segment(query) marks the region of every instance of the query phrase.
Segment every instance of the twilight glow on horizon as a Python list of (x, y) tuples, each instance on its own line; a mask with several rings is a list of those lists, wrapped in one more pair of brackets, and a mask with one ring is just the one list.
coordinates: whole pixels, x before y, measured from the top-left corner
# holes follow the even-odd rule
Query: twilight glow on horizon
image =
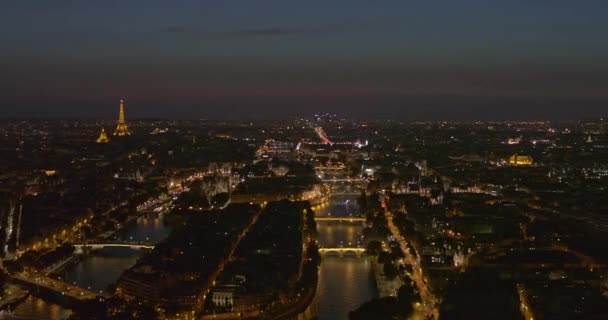
[(277, 118), (323, 110), (364, 117), (411, 119), (485, 119), (578, 118), (602, 115), (608, 104), (608, 1), (481, 1), (306, 1), (174, 1), (169, 8), (166, 1), (41, 1), (6, 1), (0, 5), (0, 117), (115, 117), (117, 101), (124, 96), (131, 117), (216, 118)]

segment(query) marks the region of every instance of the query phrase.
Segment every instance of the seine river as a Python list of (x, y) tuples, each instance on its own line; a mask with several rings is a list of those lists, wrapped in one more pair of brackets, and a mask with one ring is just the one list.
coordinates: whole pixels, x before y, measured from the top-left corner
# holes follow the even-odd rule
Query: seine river
[[(361, 304), (377, 296), (377, 292), (369, 261), (364, 257), (324, 257), (321, 264), (317, 297), (319, 320), (332, 320), (347, 319), (348, 312), (356, 308)], [(92, 255), (67, 270), (64, 275), (65, 279), (82, 287), (97, 291), (105, 291), (109, 286), (114, 284), (124, 270), (132, 266), (143, 252), (124, 248), (105, 249), (98, 255)], [(318, 240), (321, 247), (346, 246), (362, 243), (361, 235), (362, 227), (360, 223), (329, 222), (318, 222)], [(127, 227), (119, 237), (134, 241), (160, 242), (171, 232), (164, 224), (161, 215), (138, 218), (137, 222)], [(66, 319), (69, 315), (69, 310), (35, 297), (31, 297), (14, 310), (14, 316), (0, 319)], [(316, 208), (317, 216), (342, 216), (357, 215), (359, 212), (353, 197), (350, 199), (341, 197), (332, 200), (328, 205)]]
[[(320, 269), (317, 303), (317, 309), (320, 320), (347, 319), (348, 312), (355, 309), (362, 304), (378, 295), (370, 264), (367, 258), (350, 256), (340, 257), (323, 257)], [(324, 247), (334, 247), (363, 245), (362, 236), (362, 223), (329, 222), (319, 221), (317, 225), (319, 246)], [(316, 209), (317, 216), (344, 216), (359, 215), (359, 210), (353, 197), (336, 197), (331, 200), (329, 205)]]
[[(105, 291), (111, 285), (115, 283), (123, 271), (134, 265), (138, 258), (144, 252), (127, 248), (105, 248), (95, 255), (90, 256), (65, 271), (64, 278), (68, 281), (76, 284), (84, 288), (89, 288), (93, 291)], [(131, 224), (119, 235), (118, 239), (127, 239), (132, 241), (153, 242), (160, 242), (170, 233), (170, 229), (163, 224), (163, 215), (153, 215), (139, 218), (136, 222)], [(67, 319), (70, 311), (58, 305), (50, 303), (35, 297), (31, 296), (16, 308), (13, 316), (0, 317), (0, 319), (38, 319), (42, 320)]]

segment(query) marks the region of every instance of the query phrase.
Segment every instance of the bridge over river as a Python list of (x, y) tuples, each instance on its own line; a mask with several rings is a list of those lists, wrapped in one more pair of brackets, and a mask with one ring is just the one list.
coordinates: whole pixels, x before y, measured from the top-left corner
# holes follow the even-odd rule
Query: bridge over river
[(363, 217), (359, 217), (343, 216), (326, 216), (322, 217), (315, 217), (315, 221), (319, 222), (320, 221), (328, 221), (347, 222), (364, 222), (367, 220)]
[(96, 299), (100, 294), (79, 287), (47, 276), (39, 273), (34, 273), (22, 272), (12, 276), (13, 280), (22, 283), (27, 286), (36, 289), (32, 292), (36, 292), (42, 289), (51, 293), (55, 293), (59, 296), (64, 296), (79, 301), (94, 299)]
[(330, 247), (328, 248), (319, 248), (319, 253), (323, 256), (336, 255), (340, 257), (343, 257), (347, 255), (355, 255), (359, 257), (360, 256), (364, 254), (366, 250), (365, 248), (357, 247)]
[[(317, 310), (319, 320), (347, 319), (349, 311), (354, 310), (362, 304), (378, 296), (374, 275), (371, 271), (372, 267), (370, 261), (366, 258), (363, 231), (365, 219), (361, 214), (356, 198), (361, 194), (360, 188), (353, 186), (352, 194), (342, 187), (337, 187), (333, 190), (329, 201), (326, 205), (315, 208), (318, 235), (317, 239), (320, 253), (322, 257), (319, 273), (319, 284), (317, 290)], [(359, 182), (351, 182), (348, 184), (356, 184)]]
[(74, 245), (76, 254), (80, 254), (83, 253), (85, 248), (92, 250), (97, 250), (109, 247), (110, 248), (128, 248), (137, 250), (146, 249), (154, 249), (155, 246), (150, 244), (132, 243), (118, 242), (116, 243), (100, 243), (80, 244)]

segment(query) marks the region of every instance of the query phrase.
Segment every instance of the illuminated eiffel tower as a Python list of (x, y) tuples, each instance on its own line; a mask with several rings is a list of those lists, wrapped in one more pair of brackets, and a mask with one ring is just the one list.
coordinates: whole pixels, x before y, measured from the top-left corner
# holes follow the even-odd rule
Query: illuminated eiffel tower
[(131, 134), (128, 129), (125, 121), (124, 108), (124, 102), (121, 98), (120, 102), (120, 106), (118, 123), (113, 135), (116, 136), (124, 136), (129, 135)]

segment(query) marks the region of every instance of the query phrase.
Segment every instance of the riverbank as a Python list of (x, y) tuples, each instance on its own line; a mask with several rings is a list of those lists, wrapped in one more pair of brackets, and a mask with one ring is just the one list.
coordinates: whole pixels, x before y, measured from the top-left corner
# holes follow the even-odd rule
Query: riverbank
[(45, 273), (49, 275), (56, 275), (71, 267), (77, 263), (81, 261), (81, 255), (74, 254), (70, 256), (50, 267), (45, 270)]
[(398, 290), (404, 283), (401, 278), (397, 276), (392, 280), (387, 279), (384, 273), (382, 264), (377, 262), (377, 257), (371, 256), (369, 258), (376, 283), (380, 298), (393, 296), (392, 297), (398, 296), (397, 295)]
[[(82, 288), (86, 288), (100, 293), (107, 292), (109, 285), (114, 284), (123, 271), (134, 265), (142, 252), (123, 248), (106, 248), (101, 251), (93, 252), (87, 255), (75, 254), (58, 261), (46, 268), (45, 273), (54, 278), (59, 278), (67, 283), (74, 284)], [(141, 241), (147, 238), (156, 243), (163, 239), (171, 230), (164, 223), (164, 215), (160, 213), (135, 215), (126, 223), (116, 226), (116, 229), (100, 234), (89, 241), (112, 241), (115, 237), (132, 238), (136, 241)], [(35, 303), (31, 303), (31, 308), (27, 303), (28, 299), (21, 299), (14, 307), (21, 309), (22, 315), (26, 316), (30, 314), (42, 314), (63, 312), (74, 306), (74, 304), (52, 296), (45, 292), (36, 292), (32, 291)], [(40, 319), (48, 319), (44, 317)]]
[(23, 289), (19, 286), (14, 285), (9, 283), (7, 290), (7, 295), (2, 297), (0, 300), (0, 310), (8, 310), (8, 311), (12, 310), (21, 303), (27, 299), (30, 295), (29, 291)]
[(300, 294), (299, 299), (288, 305), (284, 305), (279, 308), (265, 312), (257, 309), (240, 312), (230, 312), (224, 313), (203, 315), (200, 319), (202, 320), (221, 319), (227, 320), (244, 319), (258, 319), (262, 314), (266, 318), (278, 320), (308, 320), (313, 319), (317, 316), (315, 299), (319, 298), (317, 295), (318, 281), (319, 277), (318, 275), (319, 271), (317, 268), (314, 285), (309, 286), (304, 294)]
[(308, 286), (303, 294), (299, 294), (299, 299), (289, 305), (284, 306), (277, 310), (272, 310), (268, 313), (272, 319), (283, 320), (289, 320), (294, 319), (301, 320), (312, 319), (315, 315), (313, 312), (315, 308), (311, 308), (317, 292), (319, 275), (319, 270), (317, 266), (314, 266), (316, 270), (312, 271), (311, 274), (314, 274), (312, 283), (304, 283)]

